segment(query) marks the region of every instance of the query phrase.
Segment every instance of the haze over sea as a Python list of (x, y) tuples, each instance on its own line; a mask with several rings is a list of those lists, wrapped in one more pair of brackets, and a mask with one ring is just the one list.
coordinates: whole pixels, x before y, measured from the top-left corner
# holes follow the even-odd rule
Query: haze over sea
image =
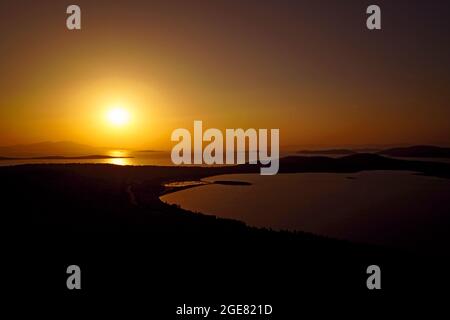
[[(99, 163), (119, 165), (129, 165), (140, 166), (145, 165), (168, 166), (174, 166), (174, 165), (171, 159), (171, 151), (146, 151), (114, 150), (112, 149), (94, 153), (97, 154), (112, 157), (110, 158), (104, 158), (76, 159), (69, 157), (65, 159), (31, 159), (31, 156), (26, 157), (22, 156), (18, 157), (23, 159), (4, 159), (0, 161), (0, 166), (11, 165), (16, 165), (32, 163)], [(33, 154), (32, 157), (50, 157), (55, 155), (51, 153), (41, 153), (37, 154)], [(281, 153), (281, 156), (289, 155), (291, 153)], [(81, 154), (76, 154), (76, 156), (82, 156)], [(82, 155), (87, 157), (87, 153)], [(62, 156), (68, 156), (66, 153)], [(93, 154), (89, 154), (91, 157)]]

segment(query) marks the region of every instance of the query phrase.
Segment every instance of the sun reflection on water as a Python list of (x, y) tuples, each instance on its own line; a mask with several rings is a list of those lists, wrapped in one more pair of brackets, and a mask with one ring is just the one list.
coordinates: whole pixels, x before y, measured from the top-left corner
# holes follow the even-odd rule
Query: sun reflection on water
[(131, 165), (131, 161), (128, 161), (131, 159), (125, 158), (112, 158), (114, 159), (109, 159), (105, 162), (111, 164), (124, 166), (125, 165)]
[(131, 165), (132, 163), (131, 158), (119, 158), (122, 157), (129, 157), (130, 155), (128, 151), (126, 150), (112, 150), (108, 152), (108, 155), (112, 157), (118, 157), (116, 158), (106, 159), (105, 163), (111, 164), (124, 166), (125, 165)]

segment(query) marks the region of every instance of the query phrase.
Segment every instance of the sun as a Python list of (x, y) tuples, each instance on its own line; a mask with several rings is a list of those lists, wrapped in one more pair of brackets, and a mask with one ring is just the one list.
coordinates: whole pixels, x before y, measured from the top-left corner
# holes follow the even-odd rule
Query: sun
[(110, 109), (109, 109), (107, 113), (107, 119), (109, 123), (115, 126), (121, 126), (125, 125), (129, 122), (130, 118), (130, 114), (129, 113), (125, 108), (121, 107), (114, 107)]

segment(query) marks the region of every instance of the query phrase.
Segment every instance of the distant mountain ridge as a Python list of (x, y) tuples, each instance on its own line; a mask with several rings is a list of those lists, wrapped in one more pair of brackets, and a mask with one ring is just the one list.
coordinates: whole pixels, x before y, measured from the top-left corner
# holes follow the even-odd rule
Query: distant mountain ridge
[(353, 150), (347, 149), (325, 149), (321, 150), (301, 150), (297, 152), (301, 154), (324, 155), (348, 155), (357, 153), (358, 152)]
[(133, 158), (134, 157), (126, 156), (118, 157), (114, 156), (102, 155), (88, 155), (86, 156), (53, 156), (31, 157), (0, 157), (0, 161), (5, 160), (87, 160), (106, 159), (129, 158)]
[(58, 156), (78, 156), (95, 155), (103, 153), (105, 149), (94, 147), (88, 145), (80, 144), (68, 141), (61, 141), (59, 142), (44, 142), (29, 144), (23, 144), (0, 147), (0, 156), (5, 157), (29, 157)]
[(415, 146), (397, 148), (393, 148), (385, 150), (379, 152), (379, 154), (396, 157), (419, 157), (428, 158), (426, 157), (433, 158), (450, 158), (450, 148), (434, 146), (430, 145), (419, 145)]
[[(112, 149), (95, 147), (68, 141), (60, 141), (58, 142), (44, 142), (29, 144), (23, 144), (8, 146), (4, 146), (0, 147), (0, 159), (23, 158), (51, 158), (56, 159), (59, 157), (67, 157), (71, 158), (78, 157), (83, 157), (87, 158), (92, 157), (108, 157), (103, 154)], [(369, 153), (393, 157), (442, 158), (450, 158), (450, 148), (428, 145), (415, 145), (415, 146), (392, 148), (379, 151), (374, 151)], [(307, 155), (338, 155), (346, 156), (365, 153), (363, 149), (324, 149), (320, 150), (301, 150), (296, 153)], [(136, 152), (157, 152), (157, 150), (140, 150)]]
[(417, 145), (413, 146), (403, 147), (390, 148), (379, 151), (368, 152), (363, 150), (341, 149), (334, 149), (312, 150), (301, 150), (296, 153), (302, 154), (309, 155), (351, 155), (363, 153), (369, 153), (382, 155), (386, 156), (397, 157), (426, 158), (450, 158), (450, 148), (428, 145)]

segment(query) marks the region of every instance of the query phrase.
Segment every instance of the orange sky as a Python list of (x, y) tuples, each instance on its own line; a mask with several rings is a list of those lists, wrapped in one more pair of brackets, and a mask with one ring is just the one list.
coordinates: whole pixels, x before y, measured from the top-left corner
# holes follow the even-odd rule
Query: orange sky
[[(450, 145), (449, 34), (448, 5), (443, 2), (405, 1), (379, 1), (383, 15), (383, 31), (370, 33), (365, 27), (365, 1), (266, 1), (77, 1), (82, 10), (82, 31), (68, 31), (65, 26), (65, 1), (6, 1), (0, 3), (0, 87), (0, 145), (67, 140), (98, 146), (162, 149), (171, 149), (170, 132), (179, 127), (192, 128), (193, 120), (203, 120), (205, 127), (228, 128), (280, 128), (281, 146), (330, 146), (410, 143)], [(105, 120), (108, 109), (119, 104), (130, 113), (130, 122), (122, 126), (113, 126)]]

